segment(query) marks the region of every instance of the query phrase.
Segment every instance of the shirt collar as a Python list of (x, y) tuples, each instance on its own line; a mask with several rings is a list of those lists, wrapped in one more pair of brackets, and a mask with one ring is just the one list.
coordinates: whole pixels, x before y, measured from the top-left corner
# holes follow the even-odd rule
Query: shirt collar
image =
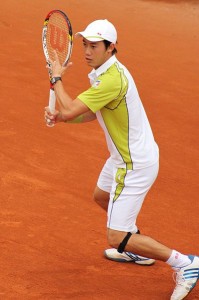
[(97, 69), (95, 70), (94, 68), (88, 75), (88, 76), (91, 82), (92, 82), (103, 73), (112, 65), (117, 61), (116, 56), (114, 55), (112, 56), (103, 64)]

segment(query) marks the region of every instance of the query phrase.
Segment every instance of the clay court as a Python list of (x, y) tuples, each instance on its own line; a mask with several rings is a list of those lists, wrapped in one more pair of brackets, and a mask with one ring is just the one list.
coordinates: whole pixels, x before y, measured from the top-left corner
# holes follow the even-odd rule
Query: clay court
[[(74, 32), (84, 29), (92, 20), (106, 18), (116, 25), (118, 32), (118, 59), (129, 68), (134, 78), (147, 113), (157, 142), (160, 148), (160, 172), (156, 182), (146, 199), (138, 220), (138, 225), (143, 234), (149, 235), (167, 245), (184, 253), (199, 254), (198, 182), (199, 166), (199, 111), (198, 106), (199, 84), (199, 1), (181, 1), (117, 0), (113, 1), (75, 0), (61, 1), (45, 0), (8, 0), (1, 3), (0, 33), (1, 39), (1, 121), (0, 134), (1, 140), (0, 157), (1, 163), (0, 174), (1, 178), (0, 215), (0, 299), (5, 300), (53, 300), (57, 299), (96, 300), (168, 300), (175, 285), (170, 268), (162, 262), (156, 262), (155, 266), (147, 267), (112, 262), (103, 258), (103, 252), (108, 246), (106, 238), (106, 213), (94, 203), (92, 196), (98, 175), (108, 155), (103, 133), (97, 122), (82, 124), (59, 124), (52, 128), (46, 127), (44, 120), (44, 107), (48, 104), (49, 82), (42, 48), (41, 35), (44, 18), (50, 10), (57, 8), (66, 12), (71, 20)], [(64, 80), (70, 94), (74, 98), (90, 85), (86, 76), (90, 70), (84, 60), (81, 41), (75, 39), (72, 57), (73, 65)], [(187, 299), (194, 300), (199, 299), (199, 285)]]

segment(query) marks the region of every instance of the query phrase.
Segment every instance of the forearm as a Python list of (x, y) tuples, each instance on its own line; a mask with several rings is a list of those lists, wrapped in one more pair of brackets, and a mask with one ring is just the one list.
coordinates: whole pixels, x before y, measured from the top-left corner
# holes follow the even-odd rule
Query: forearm
[[(67, 122), (72, 121), (72, 123), (83, 122), (88, 122), (87, 117), (87, 115), (84, 116), (85, 113), (90, 112), (89, 108), (81, 101), (78, 98), (74, 100), (71, 98), (65, 90), (61, 81), (58, 81), (54, 86), (58, 107), (58, 109), (61, 115), (61, 121)], [(78, 117), (82, 115), (83, 115), (83, 119), (80, 122), (81, 117)], [(76, 121), (74, 119), (78, 118)]]
[(70, 114), (71, 110), (70, 109), (73, 100), (72, 99), (67, 93), (64, 89), (62, 82), (63, 81), (57, 81), (55, 85), (54, 84), (54, 88), (56, 96), (57, 103), (60, 111), (62, 115), (65, 115)]
[[(76, 123), (87, 122), (93, 120), (95, 117), (91, 111), (92, 115), (87, 115), (86, 113), (90, 112), (90, 108), (79, 99), (77, 98), (73, 100), (64, 89), (63, 85), (61, 80), (55, 80), (54, 84), (54, 88), (56, 96), (56, 101), (58, 108), (55, 112), (51, 112), (47, 106), (45, 109), (45, 119), (48, 124), (54, 124), (60, 122), (69, 122)], [(52, 78), (61, 77), (66, 70), (72, 63), (68, 63), (67, 66), (61, 66), (56, 51), (55, 52), (55, 61), (51, 61), (50, 67), (52, 74)]]
[(90, 122), (96, 119), (96, 114), (89, 110), (85, 112), (81, 113), (74, 117), (67, 118), (65, 114), (65, 108), (64, 110), (64, 114), (59, 108), (59, 111), (57, 111), (56, 119), (56, 123), (60, 122), (71, 123), (83, 123)]
[(88, 112), (87, 112), (83, 114), (82, 114), (75, 118), (71, 120), (65, 121), (65, 123), (83, 123), (90, 122), (96, 119), (96, 115), (90, 111)]

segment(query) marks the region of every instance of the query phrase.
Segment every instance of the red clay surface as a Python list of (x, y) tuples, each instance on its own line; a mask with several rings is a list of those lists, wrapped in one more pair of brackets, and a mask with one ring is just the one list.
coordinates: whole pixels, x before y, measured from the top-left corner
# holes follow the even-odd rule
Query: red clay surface
[[(44, 125), (43, 108), (48, 102), (48, 78), (41, 43), (41, 32), (44, 18), (50, 9), (59, 8), (66, 12), (71, 20), (74, 32), (81, 30), (92, 20), (106, 17), (116, 25), (119, 34), (118, 58), (130, 69), (135, 79), (153, 129), (157, 141), (160, 147), (161, 165), (159, 176), (145, 202), (137, 223), (142, 232), (184, 253), (199, 253), (198, 239), (199, 235), (198, 200), (199, 148), (199, 111), (198, 106), (199, 84), (198, 80), (199, 68), (199, 8), (198, 1), (165, 1), (117, 0), (113, 1), (75, 0), (64, 1), (40, 0), (9, 0), (1, 3), (0, 33), (1, 39), (1, 122), (0, 132), (1, 140), (0, 155), (1, 163), (0, 174), (1, 178), (0, 215), (0, 299), (33, 299), (52, 300), (56, 299), (151, 300), (168, 300), (174, 286), (170, 267), (159, 261), (152, 267), (141, 267), (131, 264), (123, 264), (107, 261), (103, 256), (103, 250), (108, 247), (106, 239), (106, 214), (92, 201), (92, 195), (99, 172), (108, 155), (103, 134), (97, 122), (81, 125), (70, 125), (62, 124), (49, 129)], [(89, 85), (87, 78), (89, 68), (85, 65), (80, 40), (75, 40), (72, 60), (74, 64), (65, 79), (69, 92), (74, 98)], [(193, 300), (199, 299), (198, 285), (189, 298)]]

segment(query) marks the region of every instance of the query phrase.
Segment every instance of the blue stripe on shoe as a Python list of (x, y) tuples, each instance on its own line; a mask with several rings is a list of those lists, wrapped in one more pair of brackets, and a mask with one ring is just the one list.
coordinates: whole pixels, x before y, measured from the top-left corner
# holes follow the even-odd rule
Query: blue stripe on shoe
[[(184, 270), (184, 272), (183, 276), (185, 280), (193, 279), (197, 279), (196, 280), (197, 283), (198, 278), (199, 280), (199, 268), (194, 268), (190, 269)], [(195, 283), (193, 286), (194, 287), (196, 283)]]
[(130, 252), (125, 252), (126, 255), (134, 261), (142, 261), (149, 260), (149, 258), (146, 258), (142, 257), (142, 258)]
[(184, 279), (191, 278), (197, 277), (198, 279), (199, 276), (199, 269), (197, 268), (192, 269), (184, 270), (183, 278), (184, 277), (186, 278)]

